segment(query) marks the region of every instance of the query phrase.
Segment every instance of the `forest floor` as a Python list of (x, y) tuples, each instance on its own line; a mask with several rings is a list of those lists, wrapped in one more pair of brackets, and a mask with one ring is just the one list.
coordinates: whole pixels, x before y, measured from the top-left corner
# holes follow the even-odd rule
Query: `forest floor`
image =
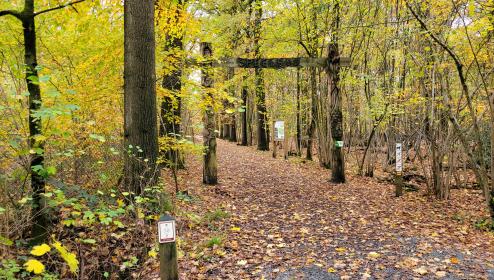
[[(181, 279), (375, 279), (494, 279), (494, 235), (477, 229), (474, 224), (486, 215), (480, 192), (472, 190), (453, 190), (452, 199), (446, 202), (437, 201), (421, 192), (406, 193), (402, 198), (394, 198), (394, 186), (380, 183), (375, 179), (349, 175), (346, 184), (337, 185), (329, 182), (330, 171), (322, 168), (312, 162), (302, 163), (300, 159), (291, 158), (287, 161), (281, 158), (273, 159), (270, 152), (259, 152), (253, 147), (244, 147), (218, 139), (219, 185), (205, 186), (201, 184), (201, 165), (198, 159), (190, 162), (188, 170), (180, 172), (180, 186), (186, 189), (193, 199), (175, 198), (180, 254), (179, 264)], [(156, 260), (148, 266), (147, 277), (157, 279), (158, 264)]]

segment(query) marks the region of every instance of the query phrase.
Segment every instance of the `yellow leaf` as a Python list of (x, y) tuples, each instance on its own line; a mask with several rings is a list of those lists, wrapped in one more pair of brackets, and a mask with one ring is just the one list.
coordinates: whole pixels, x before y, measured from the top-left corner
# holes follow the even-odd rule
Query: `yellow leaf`
[(45, 266), (39, 261), (34, 259), (30, 259), (24, 264), (26, 271), (31, 272), (32, 272), (35, 274), (40, 274), (44, 272), (45, 270)]
[(459, 263), (459, 259), (455, 257), (451, 257), (450, 260), (451, 263), (454, 264), (458, 264)]
[(157, 252), (154, 250), (152, 250), (148, 252), (148, 256), (153, 257), (151, 258), (156, 258), (157, 256)]
[(46, 244), (41, 244), (43, 245), (35, 246), (34, 246), (30, 253), (35, 256), (41, 256), (50, 251), (51, 249), (51, 247), (50, 246)]
[(338, 247), (337, 249), (336, 247), (336, 251), (340, 253), (342, 253), (346, 251), (346, 249), (342, 247)]
[(53, 244), (52, 244), (55, 249), (59, 252), (61, 257), (62, 257), (69, 267), (69, 268), (72, 273), (76, 273), (78, 269), (78, 265), (79, 263), (75, 255), (75, 254), (68, 252), (66, 248), (62, 246), (60, 242), (57, 241)]
[(375, 259), (380, 257), (381, 255), (379, 253), (375, 252), (369, 252), (368, 255), (369, 258)]
[(241, 230), (240, 227), (233, 227), (229, 230), (234, 231), (240, 231)]
[(330, 269), (329, 267), (327, 271), (330, 273), (334, 273), (337, 271), (332, 267), (330, 267)]
[(228, 253), (226, 251), (219, 249), (218, 249), (214, 251), (215, 254), (219, 256), (224, 256)]

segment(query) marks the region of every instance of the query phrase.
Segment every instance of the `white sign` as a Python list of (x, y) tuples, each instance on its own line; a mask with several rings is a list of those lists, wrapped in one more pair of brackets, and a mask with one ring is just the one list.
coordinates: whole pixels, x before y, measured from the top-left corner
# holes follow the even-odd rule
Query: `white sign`
[(403, 171), (402, 158), (402, 144), (400, 143), (396, 143), (396, 172), (401, 173)]
[(166, 243), (175, 242), (175, 221), (171, 220), (172, 221), (159, 221), (158, 224), (158, 229), (159, 243)]
[(274, 126), (274, 140), (277, 141), (283, 141), (284, 139), (284, 121), (275, 121)]

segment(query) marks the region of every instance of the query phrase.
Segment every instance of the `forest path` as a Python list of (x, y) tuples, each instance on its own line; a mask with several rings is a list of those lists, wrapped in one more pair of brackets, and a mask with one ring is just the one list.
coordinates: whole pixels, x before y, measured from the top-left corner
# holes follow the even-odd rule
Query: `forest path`
[[(316, 163), (303, 163), (293, 158), (287, 161), (281, 158), (273, 159), (270, 152), (259, 152), (253, 147), (244, 147), (218, 139), (219, 185), (210, 187), (197, 185), (198, 190), (203, 190), (216, 197), (216, 205), (222, 205), (231, 216), (220, 226), (225, 233), (223, 245), (219, 249), (211, 248), (207, 258), (199, 258), (184, 245), (185, 256), (180, 261), (182, 279), (411, 279), (494, 279), (494, 237), (474, 228), (472, 220), (483, 212), (479, 192), (455, 191), (450, 202), (436, 202), (419, 193), (409, 193), (400, 198), (394, 198), (394, 186), (378, 183), (373, 179), (348, 175), (348, 183), (339, 185), (327, 182), (331, 171), (319, 167)], [(200, 177), (200, 162), (190, 167), (192, 176), (189, 181), (197, 181)], [(205, 234), (191, 229), (192, 234), (197, 236)]]

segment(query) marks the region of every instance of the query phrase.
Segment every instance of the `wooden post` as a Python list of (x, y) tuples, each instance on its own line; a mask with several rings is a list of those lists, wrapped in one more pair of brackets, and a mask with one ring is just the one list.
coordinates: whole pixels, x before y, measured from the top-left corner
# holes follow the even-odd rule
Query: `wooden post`
[[(276, 136), (274, 132), (273, 134), (272, 132), (273, 146), (273, 151), (272, 155), (274, 159), (275, 158), (277, 157), (277, 145)], [(275, 131), (275, 122), (276, 124), (275, 120), (273, 123), (273, 132)]]
[(160, 218), (158, 225), (158, 236), (160, 244), (159, 246), (160, 264), (160, 280), (178, 280), (178, 268), (177, 253), (175, 233), (175, 219), (169, 215), (165, 215)]
[(402, 196), (403, 192), (403, 188), (404, 184), (403, 183), (402, 172), (403, 168), (402, 163), (402, 144), (400, 143), (396, 143), (396, 153), (395, 155), (396, 161), (395, 172), (396, 170), (395, 177), (395, 185), (396, 187), (395, 192), (395, 196), (398, 197)]
[(288, 148), (289, 143), (287, 135), (285, 135), (283, 145), (284, 155), (284, 159), (287, 160), (288, 160), (288, 152), (289, 146)]

